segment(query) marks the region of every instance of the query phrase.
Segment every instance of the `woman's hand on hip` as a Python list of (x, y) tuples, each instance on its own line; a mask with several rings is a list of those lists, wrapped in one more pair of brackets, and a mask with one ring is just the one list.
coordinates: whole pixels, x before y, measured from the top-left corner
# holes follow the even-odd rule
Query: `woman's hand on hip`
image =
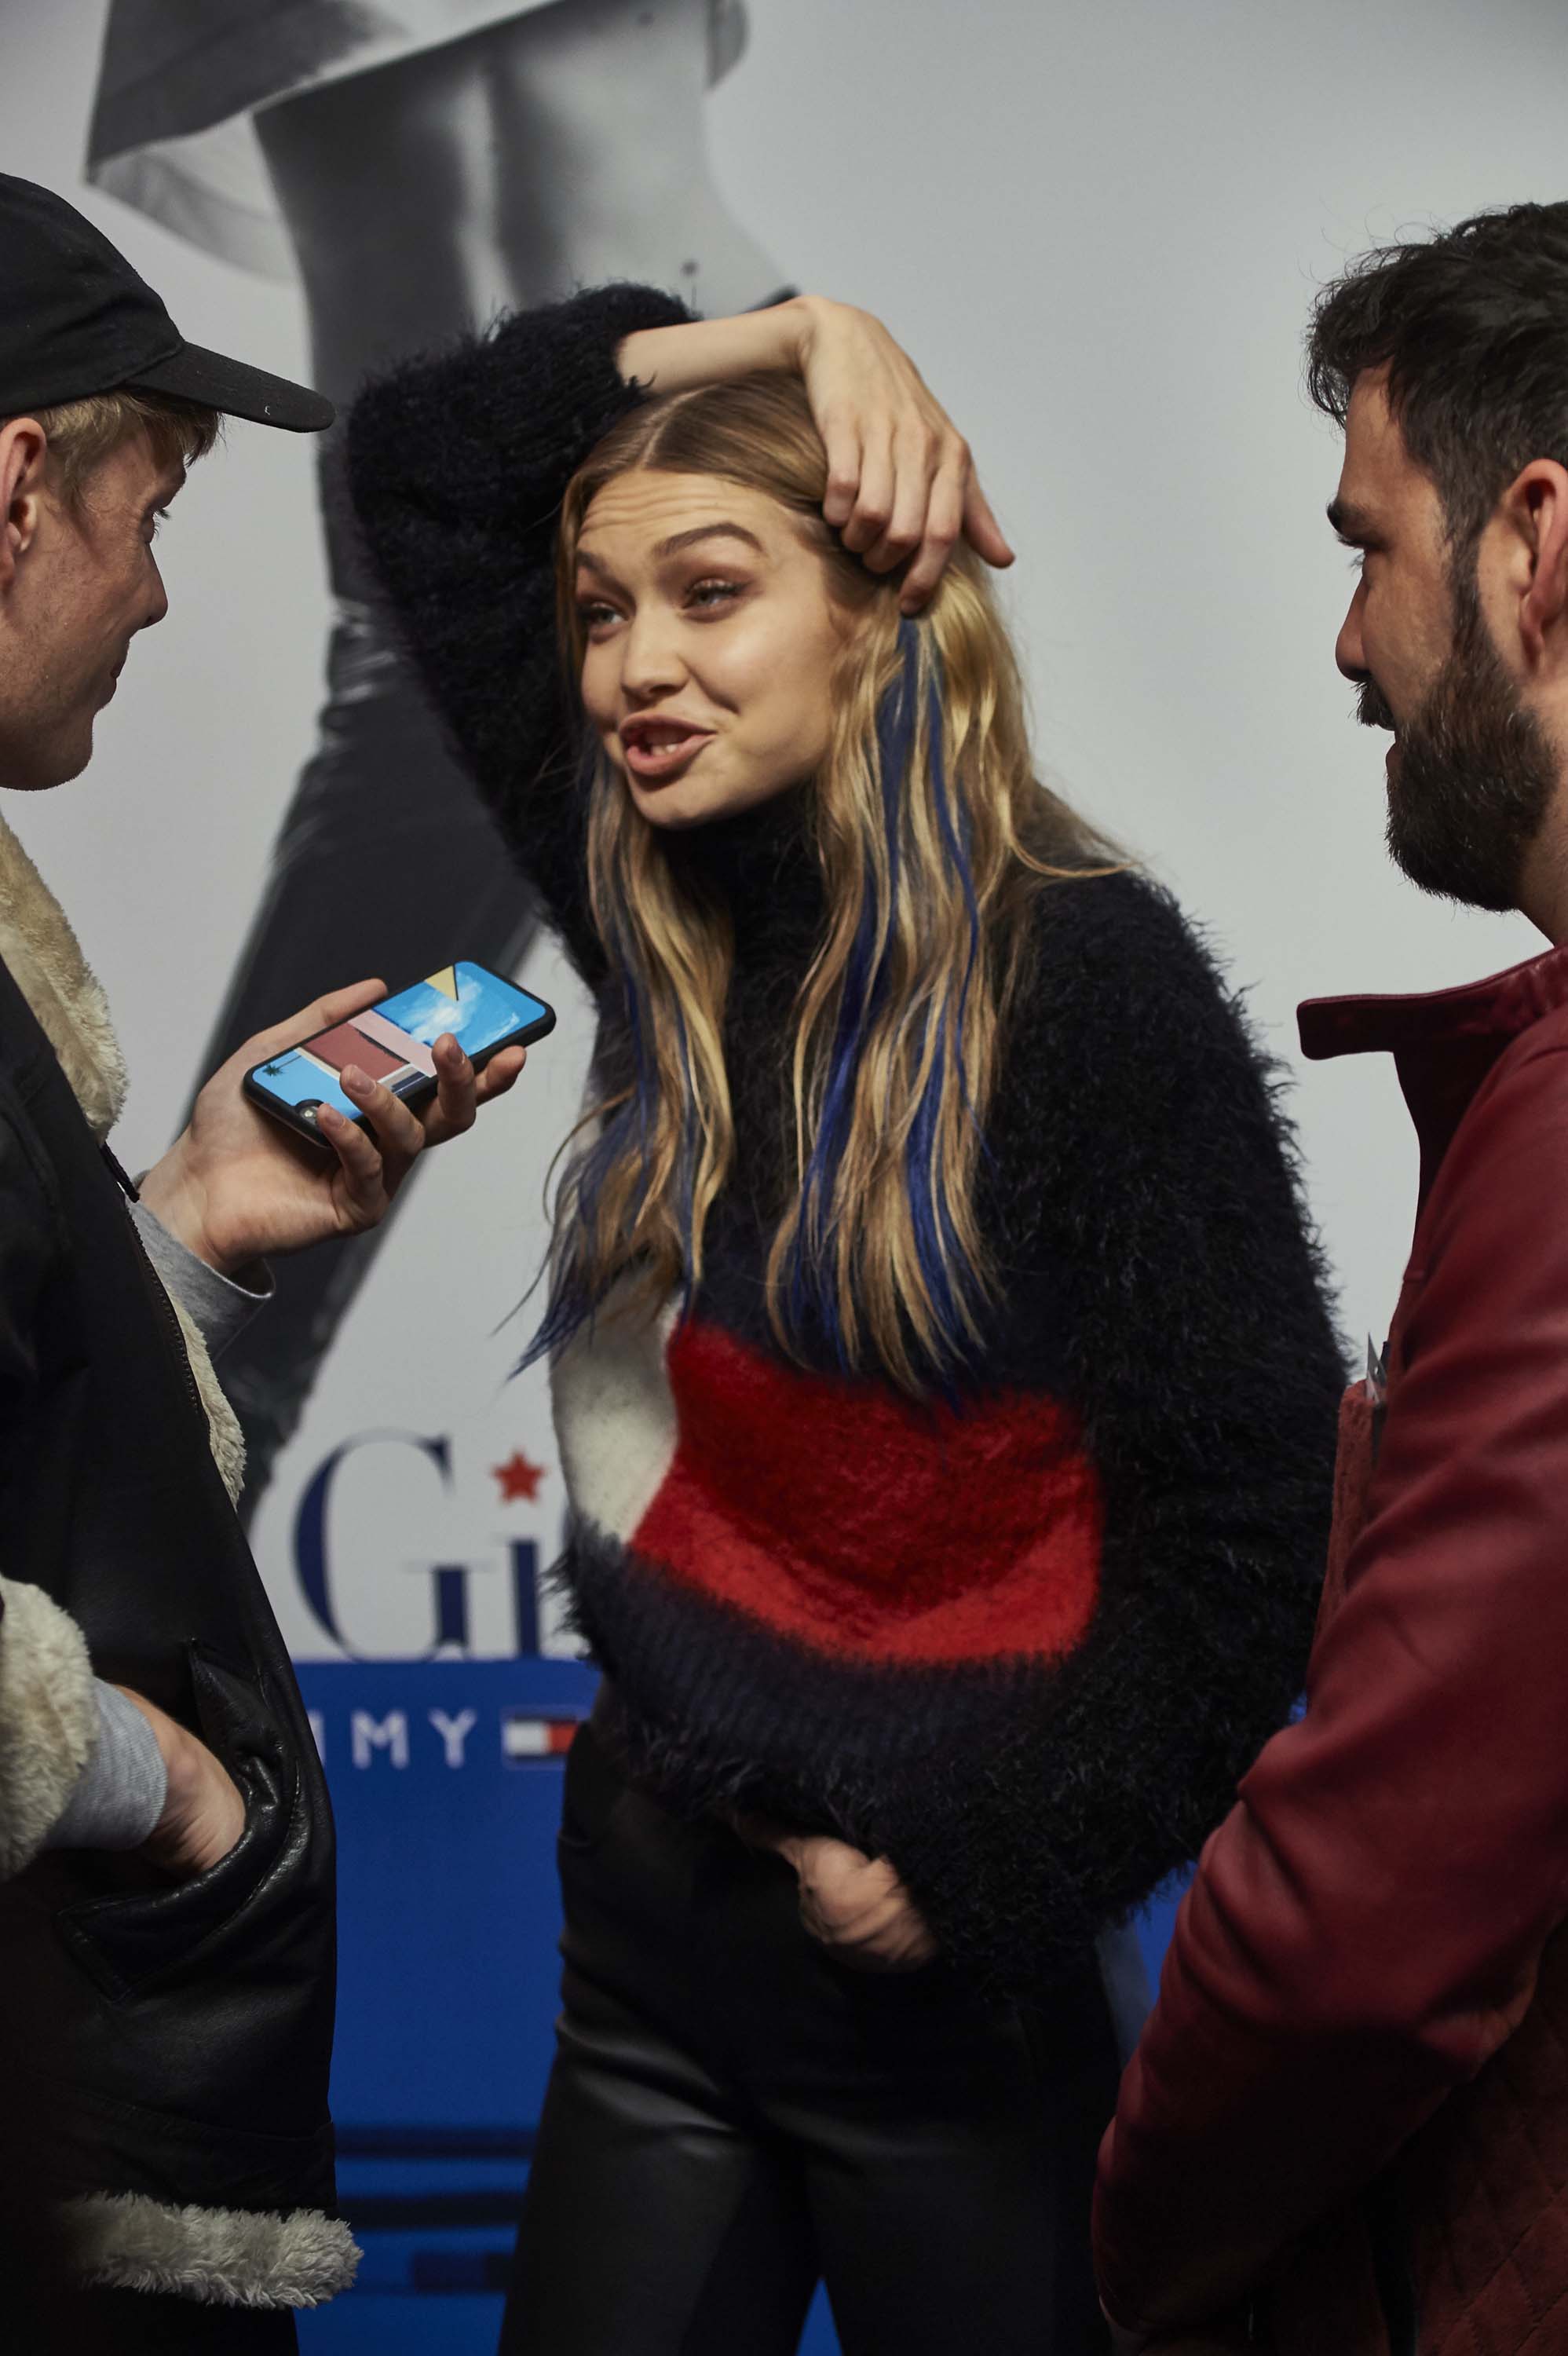
[(872, 314), (821, 297), (801, 296), (770, 309), (730, 318), (639, 331), (624, 340), (617, 359), (623, 374), (656, 392), (675, 391), (769, 369), (800, 374), (827, 453), (829, 477), (824, 516), (871, 570), (885, 573), (907, 563), (900, 602), (912, 614), (929, 601), (961, 534), (994, 567), (1009, 565), (1014, 555), (980, 487), (970, 449), (903, 350)]
[(797, 1878), (801, 1915), (805, 1930), (844, 1965), (873, 1971), (912, 1971), (935, 1959), (938, 1950), (934, 1939), (894, 1868), (886, 1858), (873, 1858), (833, 1837), (797, 1835), (753, 1817), (741, 1826), (742, 1836), (754, 1845), (772, 1848), (790, 1864)]

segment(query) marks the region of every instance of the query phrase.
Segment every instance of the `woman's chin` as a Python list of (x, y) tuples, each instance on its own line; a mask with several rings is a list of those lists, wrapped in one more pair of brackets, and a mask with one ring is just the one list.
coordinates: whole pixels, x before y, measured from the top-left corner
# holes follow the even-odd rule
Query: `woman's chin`
[(640, 814), (653, 826), (669, 830), (696, 828), (737, 814), (769, 801), (786, 789), (785, 784), (735, 783), (730, 784), (690, 776), (675, 779), (655, 789), (631, 782), (632, 797)]

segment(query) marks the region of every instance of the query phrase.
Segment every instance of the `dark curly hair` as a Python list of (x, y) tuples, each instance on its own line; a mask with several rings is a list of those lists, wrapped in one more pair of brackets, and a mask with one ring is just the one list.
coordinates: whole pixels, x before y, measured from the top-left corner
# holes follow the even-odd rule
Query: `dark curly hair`
[(1307, 340), (1307, 385), (1314, 403), (1343, 426), (1357, 378), (1386, 365), (1388, 398), (1411, 456), (1431, 477), (1442, 498), (1456, 560), (1469, 555), (1506, 486), (1532, 458), (1550, 457), (1568, 466), (1568, 203), (1526, 203), (1477, 215), (1423, 241), (1374, 247), (1323, 292), (1315, 305)]

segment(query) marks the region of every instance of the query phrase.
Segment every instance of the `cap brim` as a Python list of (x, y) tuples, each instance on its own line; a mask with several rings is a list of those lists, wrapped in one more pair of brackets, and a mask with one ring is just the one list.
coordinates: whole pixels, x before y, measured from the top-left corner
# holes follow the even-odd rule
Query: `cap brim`
[(178, 352), (126, 380), (134, 388), (172, 394), (255, 423), (295, 432), (319, 432), (330, 426), (336, 414), (333, 404), (318, 392), (200, 347), (186, 343)]

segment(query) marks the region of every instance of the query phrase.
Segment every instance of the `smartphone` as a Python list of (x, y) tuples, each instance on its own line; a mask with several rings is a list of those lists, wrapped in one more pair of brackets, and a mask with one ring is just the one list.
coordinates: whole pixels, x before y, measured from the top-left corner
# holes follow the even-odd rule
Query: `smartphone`
[(331, 1028), (248, 1070), (241, 1084), (247, 1098), (301, 1135), (325, 1145), (315, 1122), (318, 1110), (326, 1104), (365, 1130), (370, 1124), (340, 1086), (339, 1074), (347, 1064), (356, 1064), (404, 1101), (416, 1106), (436, 1091), (433, 1042), (448, 1032), (454, 1036), (477, 1069), (504, 1047), (531, 1043), (552, 1031), (557, 1017), (547, 1002), (475, 963), (457, 961)]

